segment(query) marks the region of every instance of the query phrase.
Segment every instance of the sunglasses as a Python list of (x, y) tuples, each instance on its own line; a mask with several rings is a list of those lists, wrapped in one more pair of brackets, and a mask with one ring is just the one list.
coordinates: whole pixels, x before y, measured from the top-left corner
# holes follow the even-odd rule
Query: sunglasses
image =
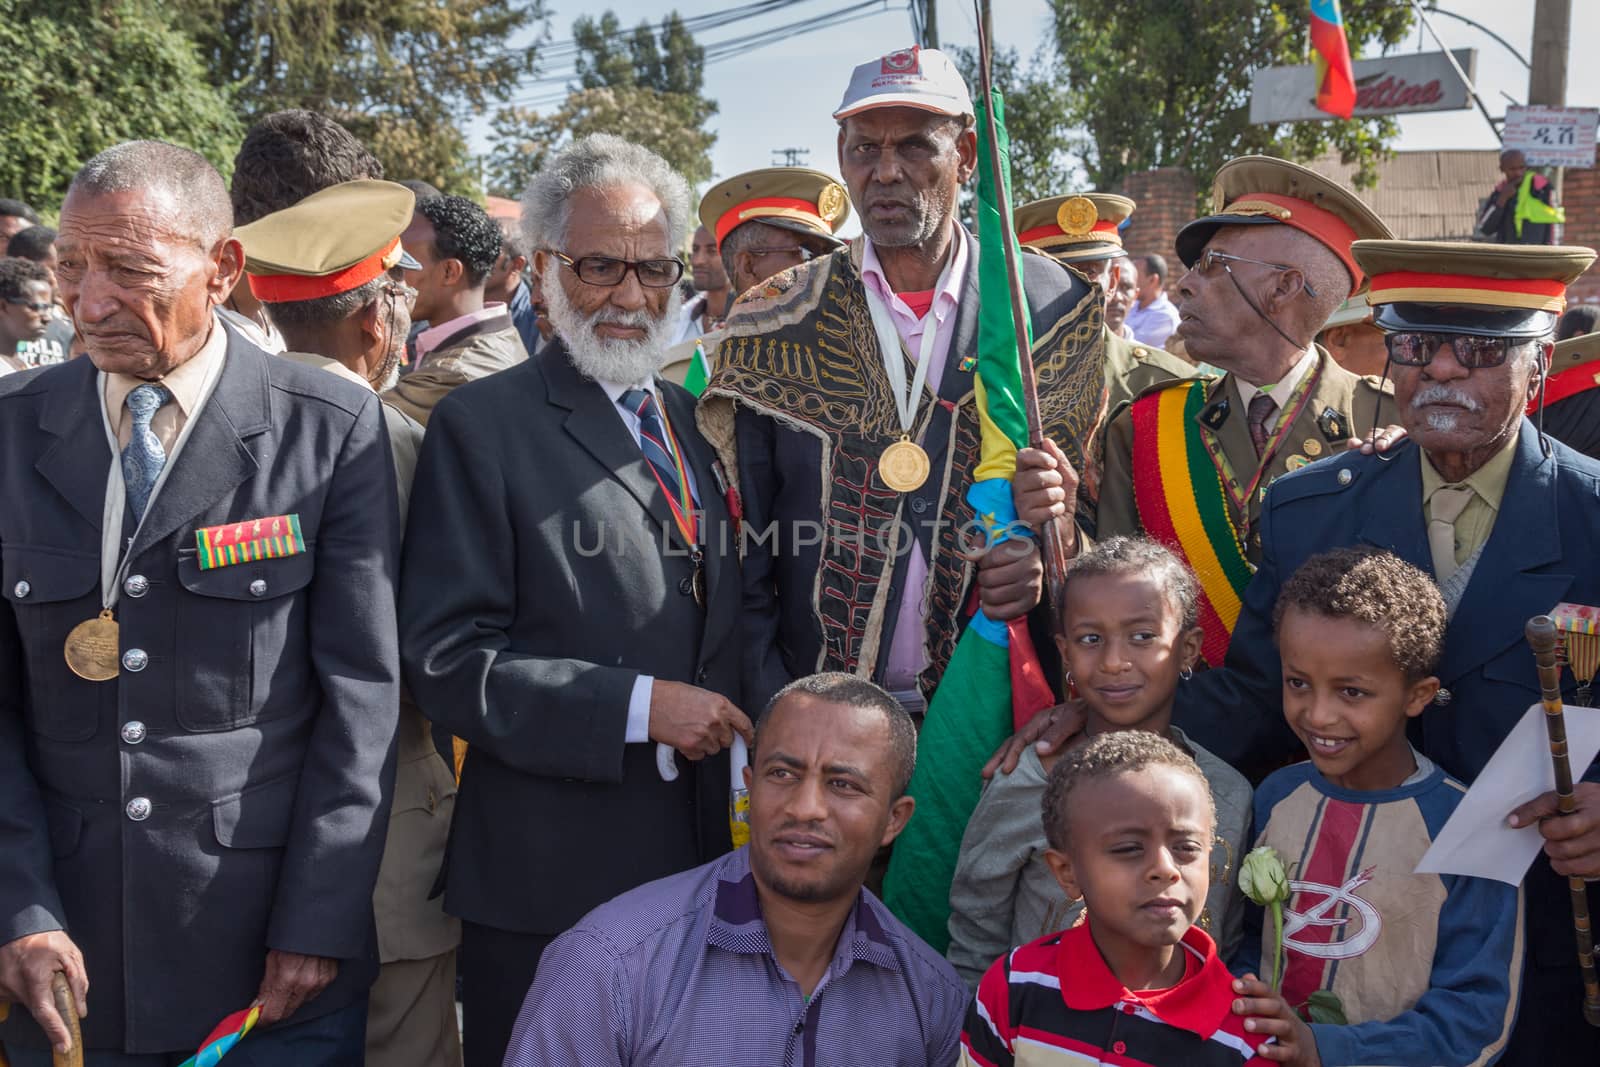
[(6, 298), (6, 303), (16, 306), (26, 308), (37, 313), (42, 313), (50, 311), (54, 305), (49, 302), (36, 302), (12, 298)]
[(664, 258), (633, 261), (601, 256), (586, 256), (575, 260), (557, 251), (551, 250), (551, 254), (575, 273), (583, 283), (598, 287), (615, 287), (623, 282), (630, 271), (634, 273), (640, 285), (647, 288), (669, 288), (681, 280), (685, 270), (683, 262), (676, 258)]
[(1467, 370), (1497, 367), (1505, 363), (1512, 348), (1522, 343), (1523, 339), (1415, 331), (1389, 333), (1384, 338), (1390, 360), (1398, 366), (1426, 367), (1445, 344), (1449, 345), (1458, 364)]

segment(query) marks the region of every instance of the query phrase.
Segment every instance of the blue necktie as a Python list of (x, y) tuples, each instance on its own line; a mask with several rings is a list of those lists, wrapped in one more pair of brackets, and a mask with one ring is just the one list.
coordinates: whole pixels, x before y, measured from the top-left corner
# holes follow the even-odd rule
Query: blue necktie
[(619, 402), (638, 418), (641, 450), (658, 475), (669, 496), (681, 500), (682, 493), (676, 465), (655, 398), (650, 392), (640, 389), (630, 389), (622, 394)]
[(163, 385), (148, 383), (136, 387), (127, 396), (126, 403), (133, 419), (130, 439), (120, 455), (128, 502), (135, 520), (141, 519), (153, 490), (167, 459), (166, 451), (160, 440), (151, 430), (151, 422), (156, 412), (171, 399), (171, 393)]

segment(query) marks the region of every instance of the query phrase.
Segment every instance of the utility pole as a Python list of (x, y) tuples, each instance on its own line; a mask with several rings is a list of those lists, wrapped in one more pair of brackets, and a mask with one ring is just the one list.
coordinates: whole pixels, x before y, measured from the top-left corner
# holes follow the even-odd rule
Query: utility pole
[[(772, 150), (774, 158), (773, 166), (795, 167), (804, 166), (803, 157), (809, 156), (809, 148), (789, 147), (787, 148), (777, 148)], [(777, 158), (781, 156), (782, 162)]]
[(1565, 106), (1567, 89), (1571, 26), (1571, 0), (1535, 0), (1532, 51), (1528, 95), (1528, 105)]
[(937, 13), (937, 0), (923, 0), (924, 22), (924, 46), (933, 49), (939, 48), (939, 39)]
[[(1571, 0), (1535, 0), (1532, 48), (1528, 96), (1529, 106), (1566, 106), (1567, 73), (1571, 28)], [(1554, 173), (1554, 200), (1560, 203), (1565, 169), (1556, 167)], [(1558, 242), (1561, 238), (1559, 227), (1555, 235)]]

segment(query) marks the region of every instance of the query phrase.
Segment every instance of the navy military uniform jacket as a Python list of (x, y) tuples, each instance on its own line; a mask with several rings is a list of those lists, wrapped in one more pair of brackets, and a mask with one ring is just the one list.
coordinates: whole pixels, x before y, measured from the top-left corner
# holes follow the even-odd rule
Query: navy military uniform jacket
[[(1524, 640), (1525, 622), (1564, 601), (1600, 605), (1600, 464), (1553, 441), (1547, 458), (1532, 423), (1524, 419), (1498, 516), (1461, 602), (1448, 625), (1438, 677), (1447, 692), (1413, 724), (1413, 743), (1450, 773), (1470, 784), (1529, 706), (1540, 699), (1534, 659)], [(1269, 488), (1262, 518), (1262, 557), (1232, 636), (1225, 670), (1202, 672), (1180, 688), (1176, 721), (1194, 740), (1236, 766), (1264, 766), (1293, 754), (1299, 747), (1281, 711), (1281, 666), (1272, 631), (1272, 612), (1281, 583), (1311, 556), (1336, 547), (1366, 544), (1384, 548), (1429, 574), (1433, 571), (1422, 502), (1420, 449), (1407, 441), (1386, 459), (1346, 452), (1285, 476)], [(1538, 1062), (1541, 1055), (1600, 1055), (1600, 1033), (1581, 1024), (1581, 994), (1566, 884), (1540, 855), (1526, 878), (1529, 954), (1521, 1011), (1537, 1025), (1518, 1026), (1502, 1064)], [(1591, 889), (1591, 907), (1600, 913), (1600, 894)]]
[[(0, 396), (0, 812), (0, 941), (63, 928), (83, 952), (90, 981), (85, 1046), (134, 1052), (193, 1051), (220, 1018), (253, 1002), (270, 948), (340, 960), (337, 981), (293, 1017), (307, 1019), (352, 1004), (376, 975), (371, 899), (385, 835), (399, 693), (393, 587), (398, 551), (394, 473), (376, 395), (310, 367), (274, 358), (230, 331), (223, 369), (135, 540), (117, 611), (123, 667), (119, 678), (95, 684), (70, 673), (62, 654), (67, 633), (99, 612), (101, 527), (111, 452), (104, 429), (99, 375), (87, 358), (48, 368)], [(197, 563), (196, 533), (201, 527), (297, 513), (307, 548), (300, 554), (204, 570)], [(20, 1008), (0, 1030), (5, 1042), (42, 1047), (43, 1034)]]

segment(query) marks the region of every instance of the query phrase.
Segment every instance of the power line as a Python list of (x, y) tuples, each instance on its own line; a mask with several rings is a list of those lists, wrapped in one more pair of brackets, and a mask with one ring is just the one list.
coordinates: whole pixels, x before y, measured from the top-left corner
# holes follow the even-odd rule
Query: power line
[[(714, 42), (700, 42), (707, 65), (729, 59), (806, 34), (835, 27), (894, 10), (890, 0), (858, 0), (858, 2), (822, 14)], [(562, 90), (531, 93), (509, 100), (509, 104), (539, 108), (559, 104), (570, 95), (565, 85), (574, 74), (546, 77), (524, 83), (529, 86), (554, 83), (564, 84)], [(807, 0), (781, 0), (782, 7)]]

